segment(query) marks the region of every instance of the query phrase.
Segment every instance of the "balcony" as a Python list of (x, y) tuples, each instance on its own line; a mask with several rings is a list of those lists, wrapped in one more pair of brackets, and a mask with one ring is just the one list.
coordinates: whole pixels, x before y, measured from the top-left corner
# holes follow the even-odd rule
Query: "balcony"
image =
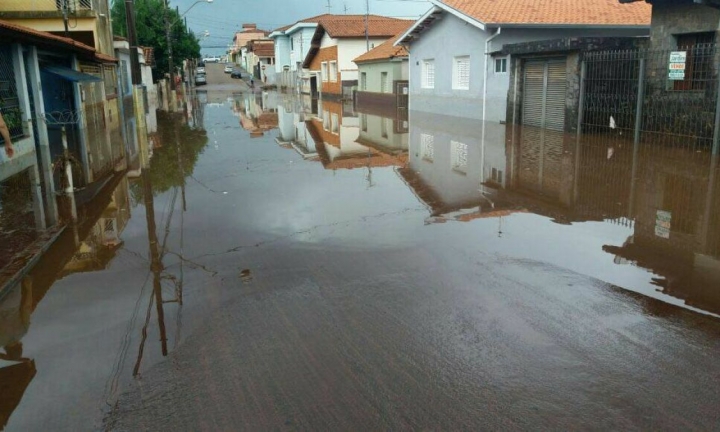
[(0, 3), (0, 18), (9, 19), (38, 18), (54, 18), (62, 15), (62, 5), (67, 2), (70, 15), (74, 17), (89, 17), (94, 15), (93, 10), (93, 0), (2, 0)]

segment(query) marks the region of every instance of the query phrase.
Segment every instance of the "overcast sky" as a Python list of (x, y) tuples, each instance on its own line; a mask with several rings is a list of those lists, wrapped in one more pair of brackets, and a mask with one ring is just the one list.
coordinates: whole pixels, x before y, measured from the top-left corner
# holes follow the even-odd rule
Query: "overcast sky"
[[(225, 47), (231, 42), (234, 31), (244, 23), (256, 23), (260, 28), (269, 30), (289, 24), (304, 18), (327, 12), (327, 0), (213, 0), (212, 4), (198, 4), (187, 13), (188, 26), (198, 34), (202, 34), (207, 29), (211, 35), (201, 44), (205, 46)], [(430, 8), (430, 3), (423, 0), (370, 0), (370, 13), (396, 17), (417, 18)], [(365, 0), (330, 0), (331, 7), (330, 12), (336, 14), (343, 14), (347, 6), (349, 14), (365, 14)], [(172, 7), (178, 6), (183, 14), (196, 0), (169, 0)], [(215, 48), (213, 49), (203, 49), (203, 54), (223, 54), (226, 48)]]

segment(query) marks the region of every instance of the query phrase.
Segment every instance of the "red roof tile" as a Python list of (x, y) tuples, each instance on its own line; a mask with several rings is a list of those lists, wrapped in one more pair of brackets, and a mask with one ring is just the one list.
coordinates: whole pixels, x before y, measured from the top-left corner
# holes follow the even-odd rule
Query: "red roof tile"
[(651, 5), (644, 2), (621, 4), (616, 0), (590, 0), (586, 1), (568, 0), (435, 0), (476, 20), (486, 24), (535, 24), (588, 25), (634, 26), (649, 26), (651, 17)]
[[(365, 15), (331, 15), (320, 19), (319, 23), (331, 38), (353, 38), (365, 36)], [(391, 37), (408, 28), (412, 23), (411, 21), (375, 15), (368, 15), (368, 33), (370, 37)]]
[(399, 34), (366, 53), (354, 59), (354, 63), (359, 63), (383, 60), (388, 60), (399, 57), (408, 57), (409, 53), (405, 46), (394, 46), (394, 45), (400, 37), (407, 29), (407, 27), (399, 32)]

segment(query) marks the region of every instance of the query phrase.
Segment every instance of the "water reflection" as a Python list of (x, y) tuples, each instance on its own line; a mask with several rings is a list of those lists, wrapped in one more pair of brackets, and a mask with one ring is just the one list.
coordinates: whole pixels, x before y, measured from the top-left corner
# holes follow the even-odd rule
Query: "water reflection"
[[(121, 254), (145, 262), (151, 286), (148, 296), (142, 296), (148, 307), (136, 348), (137, 356), (132, 362), (134, 375), (140, 370), (143, 358), (147, 357), (146, 346), (153, 339), (147, 339), (153, 316), (160, 335), (160, 355), (167, 355), (169, 335), (165, 323), (165, 310), (171, 303), (178, 318), (181, 310), (184, 272), (183, 241), (184, 218), (182, 214), (187, 207), (184, 191), (185, 179), (192, 174), (200, 154), (207, 145), (207, 134), (202, 128), (202, 109), (196, 101), (190, 100), (183, 109), (176, 113), (158, 112), (157, 132), (153, 133), (156, 145), (150, 168), (142, 171), (142, 178), (130, 181), (124, 172), (117, 173), (95, 191), (95, 195), (78, 208), (78, 223), (65, 228), (28, 274), (0, 300), (0, 431), (7, 425), (13, 412), (23, 403), (40, 406), (40, 400), (22, 401), (33, 380), (41, 380), (36, 387), (46, 389), (65, 379), (54, 367), (44, 370), (35, 360), (36, 355), (43, 355), (48, 346), (35, 344), (33, 350), (26, 350), (23, 341), (32, 327), (32, 316), (59, 280), (109, 269)], [(130, 222), (135, 207), (140, 204), (145, 207), (148, 254), (126, 249), (123, 234)], [(155, 200), (162, 195), (164, 204), (163, 223), (164, 235), (159, 235), (156, 223)], [(173, 221), (179, 219), (180, 241), (169, 241), (169, 227)], [(118, 388), (119, 374), (115, 374), (109, 385), (109, 398)], [(118, 373), (124, 372), (125, 359), (119, 359), (115, 366)], [(179, 338), (179, 328), (175, 328), (172, 337)], [(166, 261), (171, 261), (173, 269), (169, 270)], [(125, 357), (133, 351), (124, 350)]]

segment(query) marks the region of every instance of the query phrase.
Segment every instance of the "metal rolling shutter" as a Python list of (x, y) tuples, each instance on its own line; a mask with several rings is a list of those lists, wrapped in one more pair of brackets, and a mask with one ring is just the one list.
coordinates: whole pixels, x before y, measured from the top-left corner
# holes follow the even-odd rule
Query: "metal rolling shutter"
[(560, 131), (564, 131), (566, 89), (566, 65), (565, 61), (561, 62), (547, 62), (547, 81), (545, 101), (545, 128), (551, 130)]
[(523, 98), (523, 106), (522, 121), (523, 125), (541, 127), (543, 119), (544, 89), (544, 72), (545, 62), (526, 63), (524, 79)]

